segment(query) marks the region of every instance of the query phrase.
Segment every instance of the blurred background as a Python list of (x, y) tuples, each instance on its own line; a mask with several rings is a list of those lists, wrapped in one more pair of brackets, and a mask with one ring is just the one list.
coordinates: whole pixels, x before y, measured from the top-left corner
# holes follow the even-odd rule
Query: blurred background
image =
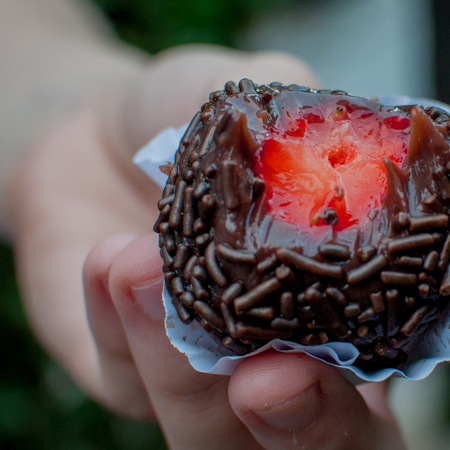
[[(175, 45), (198, 42), (224, 45), (249, 50), (280, 50), (299, 56), (309, 64), (318, 75), (322, 87), (345, 90), (357, 95), (368, 96), (395, 94), (436, 98), (450, 104), (450, 1), (445, 0), (197, 0), (93, 0), (119, 38), (152, 54)], [(100, 407), (84, 395), (57, 364), (46, 353), (35, 340), (27, 324), (20, 301), (15, 278), (11, 248), (6, 244), (0, 244), (0, 339), (2, 356), (0, 366), (0, 449), (113, 450), (165, 449), (164, 440), (158, 426), (116, 416)], [(450, 370), (442, 365), (425, 382), (410, 382), (396, 379), (392, 384), (392, 401), (411, 449), (450, 449)]]

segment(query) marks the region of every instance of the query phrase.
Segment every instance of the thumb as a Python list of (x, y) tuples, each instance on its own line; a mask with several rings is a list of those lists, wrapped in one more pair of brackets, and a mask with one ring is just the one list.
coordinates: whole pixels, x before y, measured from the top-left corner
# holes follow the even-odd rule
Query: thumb
[(231, 405), (235, 413), (244, 423), (262, 446), (267, 449), (291, 449), (352, 450), (398, 450), (406, 448), (393, 421), (380, 418), (370, 409), (356, 388), (341, 375), (336, 368), (302, 354), (283, 354), (275, 352), (268, 352), (248, 359), (241, 363), (232, 375), (229, 386), (229, 396)]

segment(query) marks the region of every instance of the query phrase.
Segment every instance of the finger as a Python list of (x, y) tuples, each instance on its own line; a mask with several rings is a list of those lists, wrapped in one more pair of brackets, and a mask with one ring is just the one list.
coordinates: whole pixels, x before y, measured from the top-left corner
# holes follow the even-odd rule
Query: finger
[(125, 86), (117, 96), (110, 95), (110, 100), (105, 106), (105, 124), (106, 134), (109, 138), (111, 150), (120, 156), (129, 158), (143, 145), (158, 132), (169, 126), (179, 126), (189, 121), (193, 116), (208, 99), (210, 92), (223, 89), (225, 83), (231, 80), (237, 82), (243, 78), (250, 78), (256, 83), (261, 84), (279, 81), (288, 84), (295, 83), (317, 88), (318, 83), (313, 73), (305, 63), (298, 59), (285, 54), (274, 52), (247, 52), (228, 49), (216, 46), (192, 45), (179, 47), (164, 52), (153, 58), (145, 72), (129, 86)]
[(252, 436), (231, 410), (227, 395), (228, 377), (203, 374), (195, 371), (189, 364), (185, 356), (178, 352), (170, 343), (166, 335), (164, 325), (164, 312), (161, 299), (162, 283), (161, 264), (156, 237), (149, 234), (132, 242), (114, 261), (110, 276), (110, 291), (122, 321), (133, 356), (152, 401), (155, 412), (164, 431), (170, 448), (187, 450), (204, 448), (219, 449), (261, 449)]
[(232, 375), (229, 386), (229, 397), (232, 408), (266, 450), (296, 448), (331, 450), (397, 450), (405, 448), (395, 427), (383, 422), (370, 410), (362, 397), (351, 383), (346, 380), (335, 368), (303, 354), (283, 354), (275, 352), (268, 352), (243, 361)]
[(390, 385), (390, 380), (384, 380), (386, 381), (375, 383), (362, 383), (357, 389), (364, 399), (369, 408), (378, 418), (384, 427), (391, 435), (390, 440), (393, 442), (398, 441), (397, 448), (403, 449), (405, 446), (399, 426), (389, 405), (388, 398), (388, 389)]
[(111, 265), (116, 257), (124, 247), (135, 239), (136, 235), (123, 234), (109, 237), (92, 249), (87, 258), (83, 270), (83, 280), (87, 312), (90, 327), (95, 340), (98, 352), (98, 357), (96, 363), (97, 375), (93, 381), (94, 385), (92, 391), (97, 399), (115, 411), (135, 417), (143, 418), (152, 417), (152, 409), (144, 387), (131, 355), (121, 321), (109, 294), (108, 281)]
[(366, 403), (372, 411), (380, 417), (388, 421), (392, 421), (394, 420), (387, 401), (387, 397), (389, 381), (387, 380), (383, 382), (373, 383), (364, 383), (358, 386), (358, 390), (365, 400)]

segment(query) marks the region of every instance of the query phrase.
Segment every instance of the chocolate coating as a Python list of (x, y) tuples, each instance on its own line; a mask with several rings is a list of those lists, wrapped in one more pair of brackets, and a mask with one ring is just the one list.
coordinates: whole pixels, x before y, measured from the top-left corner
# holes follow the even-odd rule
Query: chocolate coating
[[(439, 314), (446, 311), (450, 289), (450, 241), (448, 211), (450, 204), (450, 157), (449, 116), (438, 108), (406, 107), (388, 107), (367, 99), (352, 96), (340, 91), (315, 91), (298, 85), (284, 86), (279, 83), (257, 86), (249, 80), (242, 80), (238, 85), (228, 82), (224, 90), (211, 94), (210, 99), (195, 116), (182, 139), (162, 198), (159, 202), (160, 216), (153, 229), (161, 234), (160, 244), (167, 286), (182, 320), (186, 323), (195, 318), (227, 347), (240, 354), (252, 351), (274, 338), (286, 339), (310, 345), (340, 340), (354, 343), (362, 353), (356, 364), (366, 371), (401, 364)], [(340, 233), (332, 231), (338, 217), (334, 209), (325, 210), (322, 219), (328, 231), (317, 240), (311, 238), (294, 224), (281, 220), (268, 211), (265, 179), (257, 170), (255, 155), (261, 148), (271, 126), (289, 110), (303, 110), (319, 104), (334, 104), (345, 101), (378, 113), (387, 118), (402, 116), (411, 120), (409, 150), (402, 168), (384, 157), (388, 184), (383, 207), (368, 213), (369, 220), (363, 227), (353, 226)], [(337, 190), (335, 195), (340, 201), (344, 192)]]

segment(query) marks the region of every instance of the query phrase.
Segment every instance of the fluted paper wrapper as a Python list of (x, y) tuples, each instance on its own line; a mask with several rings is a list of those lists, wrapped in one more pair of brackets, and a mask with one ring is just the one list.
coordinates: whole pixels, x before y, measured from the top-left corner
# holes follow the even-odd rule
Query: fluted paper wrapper
[[(441, 319), (427, 331), (421, 341), (410, 354), (406, 362), (395, 368), (387, 368), (367, 373), (352, 365), (360, 353), (353, 344), (345, 342), (334, 342), (313, 346), (305, 346), (298, 343), (276, 339), (268, 343), (254, 352), (243, 356), (238, 356), (210, 336), (196, 320), (187, 325), (180, 320), (168, 292), (164, 286), (162, 294), (166, 315), (165, 323), (167, 335), (174, 346), (188, 357), (190, 363), (197, 371), (215, 374), (230, 375), (242, 359), (271, 349), (288, 353), (305, 353), (326, 363), (338, 367), (346, 377), (356, 384), (365, 381), (382, 381), (392, 376), (418, 380), (427, 377), (440, 362), (450, 361), (450, 315)], [(167, 178), (158, 167), (172, 160), (187, 126), (177, 128), (168, 128), (161, 132), (135, 155), (134, 162), (150, 177), (163, 188)], [(377, 100), (384, 105), (411, 105), (420, 104), (425, 107), (436, 106), (450, 113), (450, 106), (436, 101), (398, 96), (380, 96)]]

